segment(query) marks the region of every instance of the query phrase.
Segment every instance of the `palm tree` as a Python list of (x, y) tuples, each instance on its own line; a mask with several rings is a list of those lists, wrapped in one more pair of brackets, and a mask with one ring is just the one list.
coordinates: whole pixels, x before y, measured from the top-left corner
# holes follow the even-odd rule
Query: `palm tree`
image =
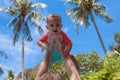
[(71, 15), (71, 20), (74, 20), (76, 24), (76, 28), (77, 28), (79, 24), (80, 25), (84, 24), (86, 28), (87, 27), (91, 24), (90, 23), (89, 20), (90, 22), (90, 18), (93, 23), (98, 36), (104, 52), (105, 56), (107, 56), (107, 53), (105, 52), (107, 52), (103, 42), (97, 26), (95, 20), (94, 14), (101, 16), (103, 18), (108, 22), (114, 21), (112, 20), (113, 19), (109, 17), (106, 12), (106, 6), (102, 4), (99, 4), (96, 2), (100, 0), (68, 0), (67, 3), (75, 6), (76, 7), (68, 10), (67, 9), (67, 14)]
[(29, 26), (30, 23), (36, 26), (37, 26), (39, 32), (42, 33), (42, 27), (41, 29), (39, 22), (37, 22), (41, 19), (45, 19), (45, 16), (44, 16), (36, 11), (38, 8), (45, 8), (46, 6), (47, 5), (43, 3), (31, 4), (33, 3), (27, 0), (11, 0), (13, 4), (11, 4), (13, 5), (9, 7), (4, 9), (4, 11), (9, 12), (11, 16), (15, 16), (14, 17), (7, 25), (8, 26), (14, 26), (13, 35), (13, 42), (14, 46), (15, 44), (18, 40), (19, 39), (21, 34), (22, 34), (22, 80), (24, 80), (24, 42), (25, 38), (24, 40), (25, 37), (27, 41), (32, 41), (32, 39)]

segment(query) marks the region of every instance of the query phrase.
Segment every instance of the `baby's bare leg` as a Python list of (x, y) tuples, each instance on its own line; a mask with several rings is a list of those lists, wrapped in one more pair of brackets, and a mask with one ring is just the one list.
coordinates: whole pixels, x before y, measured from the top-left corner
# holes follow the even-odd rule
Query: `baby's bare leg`
[(39, 78), (43, 76), (42, 75), (48, 71), (49, 63), (50, 52), (48, 51), (45, 56), (45, 57), (41, 63), (39, 69), (37, 73), (36, 80), (37, 80), (41, 79)]
[(68, 74), (70, 80), (81, 80), (76, 68), (75, 67), (75, 66), (72, 60), (70, 60), (72, 59), (68, 57), (65, 59), (65, 63)]
[(65, 59), (65, 57), (66, 57), (64, 53), (65, 45), (63, 43), (59, 42), (58, 41), (59, 45), (59, 49), (61, 56), (62, 54), (63, 59)]
[(71, 54), (69, 55), (75, 66), (78, 71), (80, 68), (78, 63), (74, 56)]

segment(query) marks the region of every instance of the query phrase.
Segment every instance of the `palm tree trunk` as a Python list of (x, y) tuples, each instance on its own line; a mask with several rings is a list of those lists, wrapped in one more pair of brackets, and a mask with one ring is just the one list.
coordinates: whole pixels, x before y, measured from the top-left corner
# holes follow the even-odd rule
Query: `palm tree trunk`
[(97, 26), (95, 22), (94, 18), (91, 13), (91, 18), (93, 23), (98, 36), (102, 47), (105, 55), (107, 58), (107, 52), (105, 47), (101, 36)]
[(24, 17), (22, 17), (22, 80), (24, 80)]

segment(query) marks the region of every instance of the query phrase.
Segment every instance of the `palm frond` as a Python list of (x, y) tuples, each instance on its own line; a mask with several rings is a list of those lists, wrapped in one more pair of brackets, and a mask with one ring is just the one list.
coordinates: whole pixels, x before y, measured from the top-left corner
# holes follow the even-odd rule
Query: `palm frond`
[(69, 4), (80, 4), (82, 1), (83, 0), (64, 0)]
[(84, 24), (87, 29), (90, 24), (88, 19), (86, 17), (84, 21), (83, 20), (83, 24)]
[(100, 10), (101, 10), (105, 12), (106, 12), (106, 6), (104, 4), (100, 4), (94, 3), (92, 6), (92, 7), (95, 13), (96, 11), (96, 13)]
[(32, 41), (33, 40), (31, 35), (29, 27), (26, 21), (25, 24), (25, 28), (24, 29), (25, 33), (25, 37), (27, 40), (28, 41)]
[(70, 17), (72, 21), (76, 20), (76, 25), (81, 24), (81, 19), (82, 21), (83, 22), (85, 26), (89, 26), (89, 18), (90, 14), (89, 16), (90, 13), (91, 15), (94, 10), (95, 14), (97, 14), (101, 16), (103, 18), (108, 22), (114, 21), (113, 20), (113, 19), (109, 17), (106, 13), (106, 6), (103, 4), (101, 4), (95, 3), (100, 0), (68, 0), (68, 4), (74, 4), (72, 5), (77, 4), (77, 7), (67, 10), (67, 14), (72, 16)]
[(73, 8), (66, 11), (67, 15), (71, 15), (70, 16), (71, 21), (75, 22), (76, 20), (77, 17), (78, 19), (78, 15), (77, 15), (79, 10), (78, 6), (77, 8)]
[(76, 20), (75, 21), (76, 17), (75, 13), (73, 13), (70, 17), (71, 21), (75, 22)]
[(19, 35), (17, 31), (15, 35), (13, 35), (13, 44), (15, 47), (16, 42), (18, 42), (18, 39)]
[(18, 19), (16, 18), (12, 19), (7, 25), (9, 27), (16, 24), (16, 23)]
[(14, 29), (13, 34), (13, 44), (14, 46), (17, 41), (18, 41), (20, 29), (21, 27), (21, 20), (18, 20)]
[(16, 15), (18, 13), (18, 9), (12, 8), (13, 7), (8, 7), (7, 9), (6, 7), (4, 11), (10, 13), (12, 15)]
[(45, 16), (42, 15), (36, 12), (31, 12), (28, 17), (26, 21), (28, 22), (29, 21), (31, 23), (33, 23), (31, 24), (37, 26), (39, 34), (40, 32), (40, 35), (43, 31), (43, 30), (40, 26), (39, 20), (41, 19), (45, 19)]
[(80, 26), (84, 25), (87, 29), (90, 24), (89, 21), (89, 17), (86, 13), (84, 14), (78, 15), (77, 17), (76, 26), (80, 25)]
[(31, 12), (30, 15), (30, 17), (34, 17), (36, 20), (45, 19), (45, 15), (44, 17), (42, 14), (35, 12)]
[(20, 9), (21, 7), (21, 2), (15, 2), (14, 5), (15, 7)]
[(69, 9), (71, 10), (66, 10), (66, 12), (68, 16), (72, 14), (73, 10)]
[(108, 23), (113, 21), (113, 19), (109, 17), (107, 13), (106, 13), (101, 10), (98, 10), (100, 11), (96, 14), (98, 14), (108, 22)]
[(19, 2), (23, 0), (14, 0), (19, 3)]
[(78, 11), (79, 8), (77, 7), (75, 8), (73, 8), (66, 11), (67, 15), (70, 15), (76, 11)]
[(37, 26), (41, 26), (40, 25), (39, 21), (32, 17), (30, 19), (33, 25)]
[(37, 4), (33, 4), (32, 7), (33, 8), (35, 9), (40, 8), (46, 8), (48, 6), (46, 4), (42, 3), (35, 3)]
[(95, 3), (99, 1), (100, 0), (92, 0), (93, 3)]
[(34, 24), (36, 26), (40, 26), (39, 20), (41, 19), (45, 19), (45, 16), (44, 16), (40, 14), (35, 12), (31, 12), (27, 19), (31, 22), (33, 23), (31, 24)]
[(40, 34), (44, 31), (43, 30), (40, 26), (40, 24), (35, 18), (31, 17), (31, 23), (35, 25), (35, 27), (36, 25)]
[(98, 3), (94, 4), (93, 3), (93, 7), (92, 5), (94, 12), (98, 15), (99, 15), (107, 21), (108, 23), (113, 21), (113, 19), (108, 16), (106, 12), (106, 6), (102, 4), (96, 4)]
[(43, 28), (42, 30), (41, 26), (36, 27), (38, 28), (38, 30), (39, 34), (43, 33)]
[[(25, 28), (24, 27), (25, 33), (24, 33), (25, 35), (27, 40), (30, 41), (32, 40), (32, 37), (30, 33), (29, 25), (27, 24), (28, 22), (29, 20), (33, 25), (37, 26), (39, 33), (42, 33), (43, 31), (41, 27), (40, 28), (40, 23), (38, 22), (42, 19), (46, 19), (44, 18), (46, 17), (41, 14), (34, 11), (34, 9), (41, 8), (46, 8), (47, 6), (47, 5), (43, 3), (39, 3), (32, 5), (32, 2), (30, 2), (27, 0), (10, 0), (14, 3), (13, 4), (11, 7), (5, 8), (5, 9), (4, 11), (9, 13), (13, 16), (15, 16), (15, 18), (10, 21), (7, 25), (8, 26), (13, 26), (11, 25), (15, 26), (13, 32), (13, 42), (14, 46), (16, 42), (17, 42), (20, 35), (21, 25), (21, 21), (17, 19), (21, 19), (21, 17), (25, 17), (24, 23), (25, 22), (26, 24), (24, 24)], [(0, 9), (2, 10), (1, 7)]]

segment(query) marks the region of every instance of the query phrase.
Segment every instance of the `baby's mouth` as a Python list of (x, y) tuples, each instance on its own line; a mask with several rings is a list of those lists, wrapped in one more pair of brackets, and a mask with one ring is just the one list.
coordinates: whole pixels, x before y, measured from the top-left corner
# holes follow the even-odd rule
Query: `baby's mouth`
[(58, 30), (54, 30), (53, 32), (58, 32)]

